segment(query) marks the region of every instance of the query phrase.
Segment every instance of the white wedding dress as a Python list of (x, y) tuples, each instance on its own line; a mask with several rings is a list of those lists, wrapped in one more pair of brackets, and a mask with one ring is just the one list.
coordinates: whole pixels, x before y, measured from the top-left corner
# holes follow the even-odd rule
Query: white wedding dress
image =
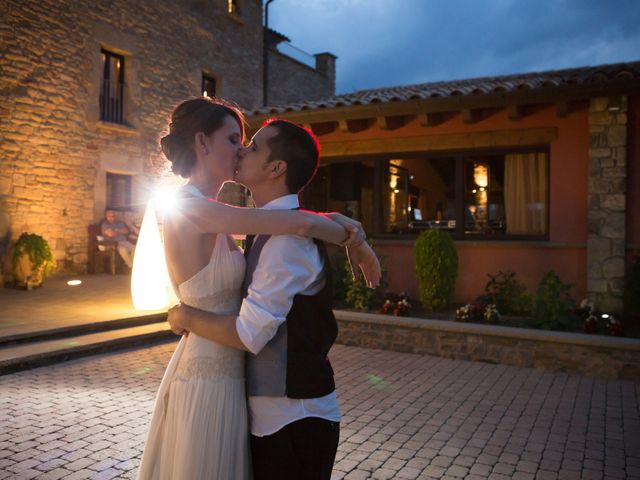
[[(248, 425), (244, 377), (244, 352), (221, 345), (191, 333), (181, 339), (169, 363), (158, 392), (145, 448), (138, 473), (138, 479), (195, 480), (242, 480), (251, 478)], [(244, 275), (245, 261), (241, 251), (230, 249), (227, 235), (218, 234), (210, 261), (203, 269), (176, 288), (181, 302), (196, 308), (220, 314), (237, 314), (241, 303), (240, 290)]]

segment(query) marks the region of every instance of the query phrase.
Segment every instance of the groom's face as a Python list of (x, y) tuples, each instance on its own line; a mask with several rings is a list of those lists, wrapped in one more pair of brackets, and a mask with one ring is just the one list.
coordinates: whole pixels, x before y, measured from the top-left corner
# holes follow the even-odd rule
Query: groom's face
[(239, 157), (234, 180), (250, 189), (265, 181), (269, 176), (270, 166), (269, 157), (271, 152), (268, 143), (270, 139), (277, 135), (278, 131), (274, 126), (265, 126), (258, 131), (253, 137), (251, 143), (246, 147), (240, 150)]

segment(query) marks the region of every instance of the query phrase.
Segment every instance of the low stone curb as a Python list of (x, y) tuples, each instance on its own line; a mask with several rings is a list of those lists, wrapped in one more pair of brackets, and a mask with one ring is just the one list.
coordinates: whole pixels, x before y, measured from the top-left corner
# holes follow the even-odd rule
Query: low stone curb
[(410, 353), (426, 354), (448, 358), (543, 369), (613, 379), (640, 380), (640, 340), (605, 336), (464, 323), (441, 320), (433, 320), (411, 317), (396, 317), (387, 315), (336, 310), (335, 314), (339, 324), (338, 343), (348, 345)]

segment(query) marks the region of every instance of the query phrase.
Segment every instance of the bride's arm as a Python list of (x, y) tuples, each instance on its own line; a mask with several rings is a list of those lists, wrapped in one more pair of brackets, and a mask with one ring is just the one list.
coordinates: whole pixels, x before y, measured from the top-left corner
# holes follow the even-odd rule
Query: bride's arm
[(362, 229), (353, 224), (346, 224), (342, 225), (322, 215), (302, 210), (266, 210), (231, 206), (220, 202), (210, 200), (189, 198), (178, 200), (176, 215), (182, 224), (191, 226), (201, 233), (262, 234), (280, 235), (290, 234), (317, 238), (330, 243), (350, 246), (360, 244), (365, 237)]

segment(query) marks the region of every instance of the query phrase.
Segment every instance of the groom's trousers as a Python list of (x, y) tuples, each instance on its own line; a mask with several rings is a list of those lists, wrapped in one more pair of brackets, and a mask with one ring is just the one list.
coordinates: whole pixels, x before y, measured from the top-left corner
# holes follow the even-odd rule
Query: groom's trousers
[(339, 423), (315, 417), (308, 417), (287, 425), (274, 434), (263, 437), (251, 436), (251, 449), (254, 480), (294, 479), (299, 480), (330, 480), (339, 440)]

